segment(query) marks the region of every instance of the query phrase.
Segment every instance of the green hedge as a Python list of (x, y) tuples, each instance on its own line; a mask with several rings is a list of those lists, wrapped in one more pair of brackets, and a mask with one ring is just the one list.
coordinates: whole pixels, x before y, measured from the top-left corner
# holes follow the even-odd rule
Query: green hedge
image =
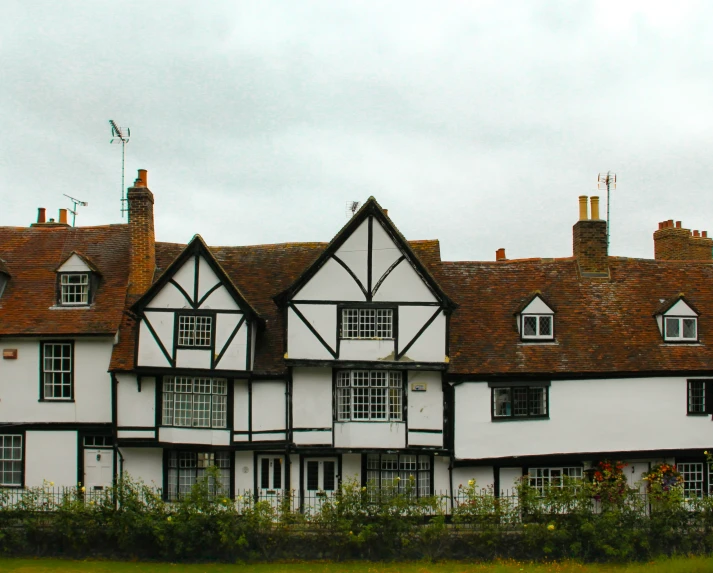
[(336, 496), (323, 498), (320, 508), (305, 514), (291, 511), (292, 501), (287, 497), (279, 504), (249, 500), (239, 504), (215, 491), (217, 480), (199, 482), (188, 497), (174, 503), (166, 503), (151, 489), (126, 477), (113, 490), (89, 502), (80, 487), (67, 492), (53, 505), (44, 488), (28, 490), (16, 501), (0, 492), (0, 551), (6, 555), (95, 556), (183, 561), (266, 561), (278, 559), (382, 560), (427, 559), (479, 559), (512, 558), (520, 560), (575, 559), (586, 561), (618, 561), (647, 560), (661, 556), (707, 554), (713, 547), (713, 498), (685, 500), (680, 488), (654, 489), (646, 497), (617, 483), (611, 487), (579, 483), (538, 491), (523, 481), (514, 497), (499, 498), (479, 492), (473, 481), (459, 491), (458, 502), (449, 516), (442, 514), (443, 500), (436, 497), (415, 499), (409, 492), (387, 492), (377, 497), (355, 482), (344, 483)]

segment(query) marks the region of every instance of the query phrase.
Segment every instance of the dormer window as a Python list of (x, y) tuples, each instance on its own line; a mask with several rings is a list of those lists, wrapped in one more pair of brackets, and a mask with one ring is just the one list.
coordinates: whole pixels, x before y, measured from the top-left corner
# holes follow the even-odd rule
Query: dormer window
[(659, 329), (665, 342), (678, 343), (693, 343), (698, 342), (698, 311), (680, 294), (670, 299), (661, 301), (661, 305), (655, 315)]
[(89, 273), (62, 273), (60, 276), (60, 305), (89, 305)]
[(539, 292), (535, 292), (526, 299), (521, 305), (520, 309), (515, 313), (517, 320), (517, 327), (523, 342), (527, 342), (550, 341), (554, 339), (554, 311), (543, 299)]

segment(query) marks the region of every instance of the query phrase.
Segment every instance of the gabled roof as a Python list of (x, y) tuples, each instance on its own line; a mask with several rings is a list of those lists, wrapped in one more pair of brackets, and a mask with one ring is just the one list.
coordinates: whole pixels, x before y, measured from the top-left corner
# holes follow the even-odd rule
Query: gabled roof
[[(37, 226), (26, 228), (0, 227), (0, 258), (6, 262), (5, 267), (13, 270), (0, 301), (0, 336), (73, 335), (113, 335), (117, 332), (125, 304), (129, 270), (129, 228), (126, 224), (91, 227)], [(91, 305), (79, 308), (57, 308), (57, 267), (75, 251), (79, 251), (91, 260), (102, 277)]]
[[(229, 246), (207, 247), (230, 279), (239, 284), (246, 300), (263, 318), (265, 326), (258, 335), (255, 353), (254, 372), (259, 375), (283, 375), (286, 371), (284, 356), (285, 349), (284, 330), (284, 315), (272, 298), (293, 284), (299, 275), (314, 262), (327, 247), (327, 243), (316, 243), (292, 243), (246, 246)], [(132, 370), (134, 364), (135, 338), (134, 318), (127, 314), (122, 324), (119, 343), (114, 347), (110, 369), (116, 371)], [(185, 249), (185, 245), (170, 243), (156, 243), (157, 282), (165, 275), (172, 263)], [(424, 264), (429, 265), (429, 269), (434, 270), (440, 262), (440, 250), (438, 241), (411, 241), (410, 246)]]
[(70, 253), (57, 267), (56, 272), (63, 266), (75, 255), (94, 273), (98, 275), (102, 275), (97, 268), (88, 257), (84, 256), (81, 252), (75, 250)]
[(669, 310), (677, 303), (682, 300), (690, 309), (698, 315), (701, 314), (685, 296), (683, 292), (676, 295), (667, 299), (663, 300), (654, 313), (654, 316), (665, 314)]
[(382, 225), (385, 231), (401, 250), (406, 254), (407, 258), (413, 265), (416, 271), (438, 299), (442, 301), (445, 307), (451, 309), (455, 307), (453, 301), (448, 297), (426, 265), (422, 262), (406, 240), (383, 210), (372, 195), (365, 203), (334, 237), (315, 261), (299, 275), (291, 285), (273, 298), (280, 307), (298, 292), (317, 272), (369, 215), (375, 217)]
[(244, 313), (260, 320), (260, 315), (247, 301), (245, 297), (222, 266), (216, 259), (200, 235), (195, 235), (190, 242), (146, 292), (132, 305), (131, 310), (135, 312), (140, 312), (168, 282), (190, 257), (199, 256), (205, 260)]
[[(713, 371), (713, 265), (709, 262), (644, 260), (609, 257), (611, 279), (599, 281), (584, 280), (578, 275), (576, 258), (538, 259), (491, 262), (442, 262), (439, 277), (460, 307), (452, 313), (450, 326), (449, 373), (480, 381), (492, 376), (523, 377), (578, 377), (610, 374), (677, 373)], [(662, 342), (657, 323), (650, 313), (662, 297), (685, 290), (687, 302), (699, 308), (699, 345), (667, 345)], [(512, 302), (520, 299), (522, 292), (537, 290), (557, 309), (557, 327), (554, 343), (534, 345), (522, 342), (512, 317)]]
[(536, 298), (539, 298), (552, 312), (556, 312), (553, 307), (542, 295), (541, 290), (536, 290), (528, 295), (517, 307), (513, 314), (517, 315), (522, 313)]

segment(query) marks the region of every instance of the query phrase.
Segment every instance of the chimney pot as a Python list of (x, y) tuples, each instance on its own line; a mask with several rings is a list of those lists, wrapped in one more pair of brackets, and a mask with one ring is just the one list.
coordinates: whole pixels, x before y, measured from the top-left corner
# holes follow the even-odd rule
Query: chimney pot
[(147, 170), (145, 169), (139, 169), (138, 172), (138, 178), (141, 182), (140, 186), (144, 187), (148, 187), (147, 178)]
[(703, 238), (707, 238), (708, 234), (707, 236), (707, 231), (702, 231), (702, 236)]
[(46, 209), (44, 208), (38, 208), (38, 214), (37, 223), (45, 223), (46, 221)]
[(388, 217), (388, 209), (382, 209), (382, 210), (384, 214), (384, 215)]
[(700, 235), (699, 230), (694, 230), (693, 232), (693, 236), (695, 237), (699, 237)]
[(588, 197), (589, 196), (583, 195), (579, 197), (579, 220), (588, 220), (588, 211), (587, 207)]
[(682, 228), (682, 222), (680, 221), (676, 221), (676, 228)]
[(59, 209), (59, 223), (62, 224), (67, 224), (67, 209)]
[(500, 248), (496, 250), (496, 261), (502, 261), (506, 260), (506, 257), (505, 248)]
[(599, 211), (599, 196), (593, 196), (590, 198), (591, 204), (591, 220), (600, 220)]
[(674, 225), (674, 221), (672, 220), (668, 220), (668, 225), (669, 227), (673, 227)]
[(663, 222), (659, 222), (659, 230), (663, 229), (663, 224), (664, 226)]

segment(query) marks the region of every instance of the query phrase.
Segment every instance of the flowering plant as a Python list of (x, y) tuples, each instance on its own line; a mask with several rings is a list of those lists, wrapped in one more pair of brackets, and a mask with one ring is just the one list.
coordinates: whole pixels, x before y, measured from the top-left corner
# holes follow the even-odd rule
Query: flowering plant
[(620, 461), (603, 460), (594, 465), (591, 471), (593, 498), (598, 501), (602, 501), (613, 502), (621, 497), (628, 491), (628, 481), (622, 470), (628, 465)]
[(668, 491), (672, 488), (683, 484), (684, 480), (682, 475), (677, 471), (676, 466), (665, 463), (661, 463), (653, 467), (642, 475), (642, 480), (647, 482), (650, 490), (654, 485), (658, 486), (664, 491)]

